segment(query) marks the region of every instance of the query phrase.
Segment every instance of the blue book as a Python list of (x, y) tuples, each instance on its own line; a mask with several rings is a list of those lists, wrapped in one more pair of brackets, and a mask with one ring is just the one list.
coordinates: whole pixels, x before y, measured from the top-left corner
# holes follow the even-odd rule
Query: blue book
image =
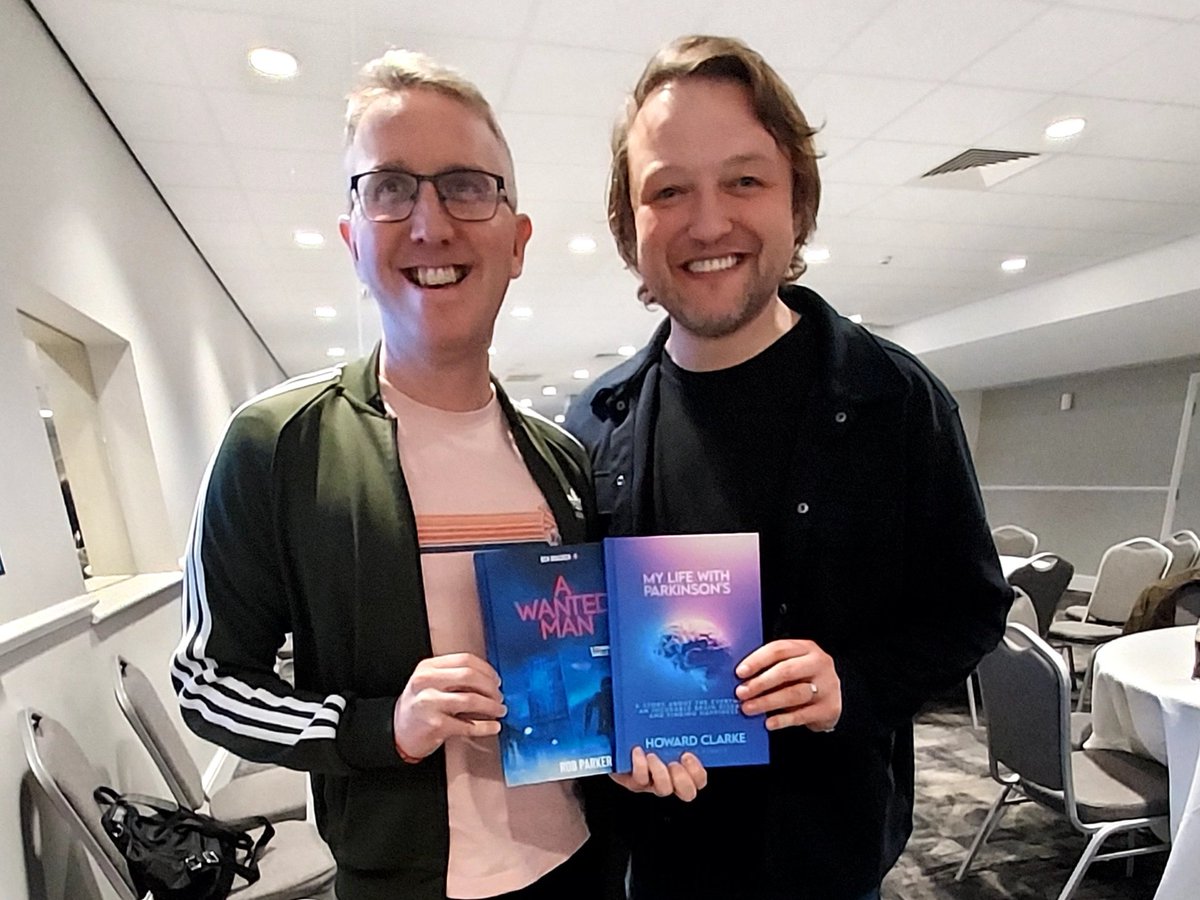
[(733, 671), (738, 662), (763, 643), (758, 534), (707, 534), (611, 538), (604, 541), (614, 683), (615, 771), (630, 772), (632, 747), (639, 746), (669, 762), (692, 750), (706, 768), (769, 763), (768, 733), (762, 716), (743, 716), (734, 692), (739, 682)]
[(525, 544), (478, 552), (474, 556), (489, 661), (498, 672), (508, 713), (501, 721), (499, 740), (506, 785), (515, 786), (612, 772), (612, 693), (607, 606), (602, 549), (599, 543), (556, 547), (541, 544)]

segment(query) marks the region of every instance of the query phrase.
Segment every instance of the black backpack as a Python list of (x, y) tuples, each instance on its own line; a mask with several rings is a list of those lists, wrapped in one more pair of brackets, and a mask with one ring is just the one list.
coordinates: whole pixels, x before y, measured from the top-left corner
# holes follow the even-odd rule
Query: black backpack
[[(103, 810), (101, 820), (104, 830), (125, 859), (139, 897), (150, 891), (155, 900), (225, 900), (229, 895), (235, 875), (241, 875), (249, 884), (259, 880), (258, 860), (275, 830), (265, 818), (256, 817), (230, 822), (224, 822), (155, 798), (134, 794), (119, 794), (111, 788), (102, 786), (95, 789), (94, 798)], [(264, 829), (256, 843), (247, 832), (259, 826)]]

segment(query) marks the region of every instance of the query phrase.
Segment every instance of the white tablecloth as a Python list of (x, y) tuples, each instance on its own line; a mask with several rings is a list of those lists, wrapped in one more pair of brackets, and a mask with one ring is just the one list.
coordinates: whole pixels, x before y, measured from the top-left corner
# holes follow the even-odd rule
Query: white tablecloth
[(1192, 680), (1195, 626), (1186, 626), (1127, 635), (1102, 646), (1096, 653), (1092, 701), (1094, 731), (1085, 746), (1089, 749), (1118, 749), (1155, 759), (1168, 767), (1170, 782), (1170, 826), (1173, 845), (1155, 900), (1195, 900), (1200, 891), (1200, 680)]

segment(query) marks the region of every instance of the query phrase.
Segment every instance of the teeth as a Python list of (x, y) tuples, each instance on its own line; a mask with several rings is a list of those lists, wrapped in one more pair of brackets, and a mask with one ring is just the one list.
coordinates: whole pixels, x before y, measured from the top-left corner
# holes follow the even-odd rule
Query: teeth
[(456, 283), (464, 278), (466, 274), (466, 268), (461, 266), (445, 266), (443, 267), (418, 267), (409, 270), (412, 280), (422, 286), (442, 286)]
[(695, 273), (703, 273), (720, 271), (728, 269), (737, 264), (738, 258), (735, 254), (722, 257), (697, 260), (687, 263), (685, 267), (688, 271)]

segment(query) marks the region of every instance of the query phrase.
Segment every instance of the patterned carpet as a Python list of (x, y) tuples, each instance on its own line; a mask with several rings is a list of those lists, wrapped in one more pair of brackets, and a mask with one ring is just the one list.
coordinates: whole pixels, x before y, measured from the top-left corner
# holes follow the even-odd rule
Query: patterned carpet
[[(1055, 900), (1087, 843), (1084, 837), (1072, 829), (1065, 819), (1029, 802), (1008, 810), (995, 833), (980, 851), (962, 884), (956, 884), (953, 877), (999, 788), (988, 776), (984, 729), (972, 729), (963, 692), (960, 699), (949, 699), (932, 705), (918, 719), (916, 732), (917, 792), (914, 834), (905, 853), (884, 883), (883, 900), (1008, 900)], [(1125, 878), (1125, 861), (1094, 863), (1075, 895), (1078, 900), (1150, 900), (1161, 876), (1165, 856), (1155, 855), (1135, 859), (1133, 877)], [(1117, 848), (1124, 837), (1113, 840)]]

